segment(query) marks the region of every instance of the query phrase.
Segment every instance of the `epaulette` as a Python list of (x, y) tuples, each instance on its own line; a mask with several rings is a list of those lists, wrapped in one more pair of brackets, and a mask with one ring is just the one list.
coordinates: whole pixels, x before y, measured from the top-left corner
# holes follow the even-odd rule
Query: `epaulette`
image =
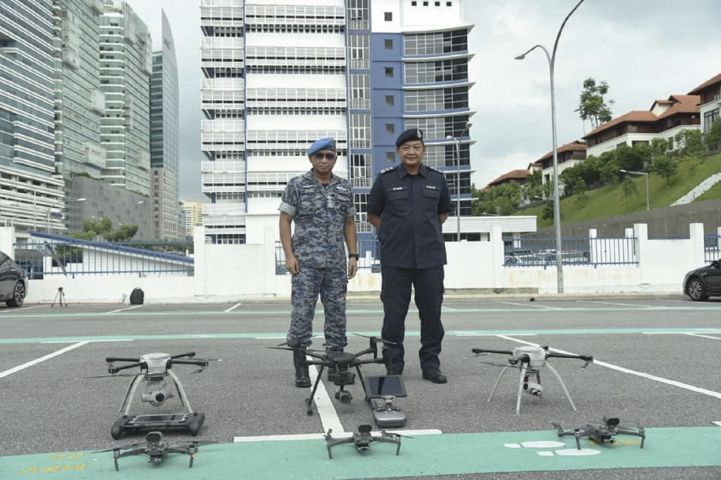
[(383, 174), (388, 173), (392, 171), (395, 171), (397, 167), (390, 167), (383, 169), (378, 173)]
[(427, 165), (425, 166), (430, 170), (443, 174), (443, 172), (435, 167)]

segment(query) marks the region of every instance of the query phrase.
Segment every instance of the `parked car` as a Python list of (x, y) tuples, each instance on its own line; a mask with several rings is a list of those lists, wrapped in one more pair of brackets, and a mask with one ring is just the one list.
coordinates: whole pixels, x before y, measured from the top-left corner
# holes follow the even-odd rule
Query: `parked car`
[(711, 296), (721, 296), (721, 261), (717, 260), (706, 266), (695, 269), (686, 274), (683, 284), (684, 292), (688, 297), (695, 301), (702, 301), (706, 300)]
[(4, 301), (9, 307), (20, 307), (23, 303), (27, 293), (28, 281), (26, 272), (6, 254), (0, 251), (0, 301)]

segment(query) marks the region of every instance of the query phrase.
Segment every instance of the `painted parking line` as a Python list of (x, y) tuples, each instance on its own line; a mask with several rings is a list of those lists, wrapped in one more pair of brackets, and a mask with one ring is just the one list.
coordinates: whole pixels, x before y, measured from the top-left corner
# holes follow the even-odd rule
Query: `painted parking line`
[(593, 456), (565, 456), (552, 450), (533, 448), (507, 448), (507, 444), (559, 441), (565, 445), (565, 450), (575, 449), (575, 439), (557, 437), (556, 431), (500, 432), (430, 435), (403, 439), (399, 455), (395, 456), (395, 444), (374, 443), (362, 456), (350, 445), (341, 445), (333, 448), (333, 459), (329, 460), (324, 440), (248, 442), (201, 446), (190, 471), (186, 457), (172, 455), (159, 469), (149, 464), (145, 455), (120, 458), (120, 473), (114, 470), (111, 452), (95, 454), (88, 452), (49, 453), (0, 457), (0, 468), (4, 480), (16, 480), (45, 477), (61, 480), (106, 480), (124, 478), (139, 480), (177, 480), (183, 478), (237, 478), (240, 470), (255, 480), (275, 480), (279, 478), (312, 478), (317, 480), (371, 478), (439, 476), (526, 472), (553, 472), (573, 470), (605, 470), (617, 477), (632, 478), (634, 474), (626, 469), (650, 469), (654, 472), (666, 473), (659, 469), (721, 466), (718, 446), (721, 441), (721, 429), (716, 426), (700, 427), (646, 428), (646, 446), (642, 450), (631, 440), (599, 447), (584, 438), (581, 445), (585, 448), (596, 448), (600, 453)]
[(541, 309), (545, 309), (556, 310), (560, 307), (555, 307), (537, 304), (532, 302), (526, 303), (508, 302), (500, 301), (495, 302), (497, 303), (506, 305), (510, 305), (524, 307), (533, 307)]
[[(344, 431), (342, 424), (322, 381), (318, 385), (314, 398), (313, 399), (325, 433), (330, 429), (340, 432)], [(315, 366), (311, 365), (309, 371), (311, 382), (312, 386), (318, 377), (318, 370)], [(305, 357), (309, 360), (313, 359), (310, 357)]]
[(65, 348), (23, 364), (2, 372), (0, 372), (0, 378), (3, 378), (48, 360), (85, 345), (89, 342), (79, 342)]
[(107, 314), (112, 314), (121, 312), (125, 312), (131, 310), (132, 310), (143, 307), (143, 305), (136, 305), (134, 306), (128, 307), (111, 311), (107, 312), (104, 313)]
[(231, 312), (237, 308), (241, 306), (242, 306), (242, 302), (240, 302), (235, 305), (225, 310), (224, 313), (228, 313)]
[(706, 335), (695, 333), (687, 333), (684, 335), (690, 336), (708, 339), (717, 340), (721, 340), (721, 338), (708, 335)]
[(616, 302), (599, 301), (593, 300), (584, 300), (583, 303), (589, 303), (614, 306), (630, 307), (642, 309), (655, 308), (663, 308), (662, 306), (652, 305), (654, 306), (635, 304), (631, 304)]
[[(684, 383), (650, 374), (643, 372), (633, 370), (613, 364), (601, 361), (594, 358), (593, 364), (603, 367), (643, 378), (667, 385), (673, 386), (690, 391), (712, 397), (717, 399), (721, 399), (721, 392), (714, 391)], [(527, 345), (536, 346), (540, 345), (529, 342), (504, 335), (500, 335), (497, 337), (507, 340)], [(563, 354), (577, 355), (578, 354), (554, 348), (548, 349)]]

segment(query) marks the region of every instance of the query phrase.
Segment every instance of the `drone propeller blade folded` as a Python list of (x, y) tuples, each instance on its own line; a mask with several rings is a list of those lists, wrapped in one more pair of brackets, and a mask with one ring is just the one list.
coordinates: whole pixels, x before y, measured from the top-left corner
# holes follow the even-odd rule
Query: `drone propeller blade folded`
[(119, 373), (115, 374), (106, 374), (91, 376), (85, 376), (81, 378), (92, 379), (104, 378), (121, 377), (132, 377), (136, 376), (136, 374), (128, 373)]
[(382, 429), (381, 433), (382, 435), (396, 437), (407, 438), (412, 439), (415, 437), (407, 435), (395, 432), (388, 432)]
[(141, 445), (145, 445), (148, 443), (146, 442), (139, 442), (131, 444), (117, 447), (96, 451), (90, 452), (93, 453), (102, 453), (114, 451), (120, 451), (129, 449), (137, 447)]
[(384, 345), (388, 345), (395, 346), (400, 345), (396, 342), (390, 341), (377, 336), (370, 336), (362, 334), (357, 333), (353, 333), (353, 335), (358, 336), (369, 339), (374, 340), (377, 342), (383, 343)]

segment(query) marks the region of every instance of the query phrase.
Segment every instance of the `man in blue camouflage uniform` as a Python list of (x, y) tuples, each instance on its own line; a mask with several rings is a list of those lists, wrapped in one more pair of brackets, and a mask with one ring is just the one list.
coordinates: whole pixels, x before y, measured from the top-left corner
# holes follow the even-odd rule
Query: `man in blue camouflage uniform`
[(443, 173), (422, 163), (425, 150), (422, 130), (412, 129), (403, 132), (395, 143), (401, 162), (399, 166), (382, 170), (376, 179), (370, 193), (367, 208), (369, 222), (376, 228), (381, 247), (381, 265), (382, 277), (381, 298), (384, 309), (382, 338), (394, 343), (384, 345), (383, 353), (388, 375), (403, 374), (405, 320), (411, 297), (411, 287), (415, 289), (415, 303), (418, 308), (421, 326), (421, 347), (419, 354), (423, 378), (435, 383), (446, 383), (446, 376), (441, 373), (439, 357), (444, 331), (441, 321), (441, 309), (444, 288), (443, 284), (446, 255), (442, 226), (452, 208), (448, 188)]
[[(348, 181), (331, 173), (337, 158), (335, 141), (331, 138), (321, 138), (312, 144), (308, 150), (308, 156), (312, 167), (310, 171), (289, 181), (283, 194), (280, 212), (279, 226), (281, 242), (284, 250), (287, 270), (292, 274), (292, 305), (291, 322), (287, 337), (287, 344), (294, 348), (295, 383), (297, 387), (310, 387), (310, 379), (304, 351), (311, 343), (313, 318), (319, 294), (324, 307), (325, 319), (324, 331), (328, 353), (341, 352), (347, 343), (346, 334), (346, 303), (347, 281), (356, 275), (358, 256), (356, 242), (355, 211), (351, 186)], [(291, 238), (291, 225), (294, 221), (295, 230)], [(333, 369), (329, 369), (329, 378), (332, 379)], [(346, 258), (346, 245), (349, 252)]]

